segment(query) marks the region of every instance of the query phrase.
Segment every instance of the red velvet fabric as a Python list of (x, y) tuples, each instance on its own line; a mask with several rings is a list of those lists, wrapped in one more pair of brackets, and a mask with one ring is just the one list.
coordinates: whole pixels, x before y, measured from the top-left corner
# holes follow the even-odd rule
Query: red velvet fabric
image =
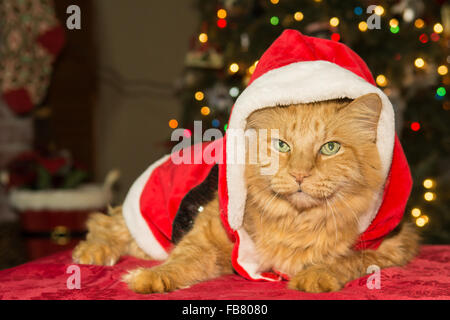
[(350, 282), (340, 292), (314, 294), (295, 291), (286, 288), (286, 282), (261, 282), (249, 281), (237, 275), (224, 276), (217, 279), (197, 284), (188, 288), (165, 294), (138, 295), (127, 289), (126, 284), (121, 281), (121, 276), (128, 270), (141, 266), (154, 266), (156, 262), (144, 261), (129, 257), (124, 257), (114, 267), (92, 266), (86, 266), (80, 265), (81, 273), (81, 289), (67, 290), (67, 279), (72, 275), (66, 273), (68, 267), (72, 264), (70, 251), (64, 252), (0, 272), (0, 299), (73, 299), (77, 300), (88, 299), (131, 299), (154, 300), (262, 300), (305, 300), (310, 299), (317, 300), (340, 299), (344, 300), (369, 299), (373, 300), (382, 299), (450, 299), (450, 244), (441, 246), (423, 246), (418, 257), (405, 267), (396, 267), (381, 270), (381, 288), (370, 290), (366, 285), (368, 276)]

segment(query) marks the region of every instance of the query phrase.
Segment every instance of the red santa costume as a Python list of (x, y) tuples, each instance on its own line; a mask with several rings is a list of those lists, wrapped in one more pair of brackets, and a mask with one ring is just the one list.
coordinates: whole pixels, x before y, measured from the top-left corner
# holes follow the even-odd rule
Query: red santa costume
[[(374, 199), (370, 208), (360, 220), (360, 235), (354, 250), (376, 249), (384, 239), (400, 222), (412, 187), (412, 180), (408, 164), (399, 141), (395, 133), (393, 108), (387, 96), (377, 87), (367, 66), (358, 55), (342, 43), (305, 36), (295, 30), (286, 30), (268, 49), (260, 59), (247, 87), (237, 99), (229, 120), (228, 129), (245, 129), (247, 118), (253, 111), (270, 106), (306, 103), (342, 98), (354, 99), (369, 93), (377, 93), (383, 102), (377, 130), (377, 145), (382, 165), (382, 173), (385, 179), (384, 187)], [(246, 198), (246, 190), (244, 182), (244, 166), (230, 161), (231, 143), (227, 145), (227, 136), (209, 144), (205, 151), (220, 153), (224, 160), (211, 163), (202, 158), (194, 164), (175, 164), (171, 156), (167, 155), (150, 166), (131, 187), (123, 206), (123, 212), (128, 228), (139, 246), (152, 257), (163, 260), (167, 257), (173, 245), (191, 228), (196, 215), (213, 196), (215, 191), (219, 193), (220, 215), (224, 226), (234, 244), (232, 255), (233, 268), (246, 279), (275, 281), (282, 279), (278, 275), (261, 269), (254, 244), (242, 225)], [(188, 150), (198, 154), (194, 146)]]

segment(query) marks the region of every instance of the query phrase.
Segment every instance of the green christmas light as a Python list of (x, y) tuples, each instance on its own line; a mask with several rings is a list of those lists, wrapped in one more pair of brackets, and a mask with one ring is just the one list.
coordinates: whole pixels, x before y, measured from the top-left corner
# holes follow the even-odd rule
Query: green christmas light
[(438, 96), (443, 97), (446, 95), (446, 91), (444, 87), (439, 87), (436, 92)]
[(390, 27), (390, 31), (394, 34), (398, 33), (400, 29), (398, 25), (394, 27)]
[(273, 16), (272, 18), (271, 16), (270, 23), (275, 26), (279, 24), (279, 18), (277, 16)]

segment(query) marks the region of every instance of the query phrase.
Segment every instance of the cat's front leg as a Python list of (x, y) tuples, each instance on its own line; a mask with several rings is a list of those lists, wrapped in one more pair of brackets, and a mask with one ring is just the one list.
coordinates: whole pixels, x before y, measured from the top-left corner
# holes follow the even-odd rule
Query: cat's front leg
[(196, 219), (192, 230), (186, 234), (180, 242), (171, 252), (168, 259), (162, 264), (152, 268), (141, 268), (131, 271), (123, 277), (130, 289), (138, 293), (158, 293), (167, 292), (182, 288), (187, 287), (198, 282), (215, 278), (221, 275), (232, 273), (231, 254), (233, 246), (227, 235), (220, 219), (217, 198), (213, 202), (205, 206), (204, 210)]
[(299, 272), (289, 281), (288, 286), (291, 289), (307, 292), (313, 293), (317, 293), (334, 291), (338, 291), (345, 285), (346, 281), (340, 276), (325, 266), (312, 266)]
[(173, 291), (183, 287), (182, 271), (175, 273), (171, 272), (162, 266), (158, 266), (151, 268), (139, 268), (131, 271), (122, 278), (127, 283), (129, 288), (135, 292), (143, 294), (154, 293), (161, 293)]

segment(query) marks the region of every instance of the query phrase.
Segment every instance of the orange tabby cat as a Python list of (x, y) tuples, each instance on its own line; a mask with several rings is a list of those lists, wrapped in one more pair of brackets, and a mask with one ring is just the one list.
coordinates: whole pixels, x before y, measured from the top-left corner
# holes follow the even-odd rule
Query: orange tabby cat
[[(274, 175), (260, 175), (260, 163), (246, 165), (245, 177), (248, 191), (244, 219), (244, 227), (254, 242), (264, 270), (277, 270), (289, 276), (289, 288), (310, 292), (339, 291), (348, 281), (365, 275), (369, 265), (376, 265), (380, 268), (405, 265), (418, 251), (418, 236), (410, 225), (404, 224), (383, 241), (377, 250), (354, 251), (353, 247), (359, 235), (359, 219), (367, 210), (373, 198), (383, 186), (380, 160), (376, 146), (377, 126), (381, 108), (380, 98), (375, 94), (369, 94), (354, 100), (336, 100), (310, 104), (266, 108), (253, 113), (248, 118), (247, 129), (279, 129), (279, 139), (268, 138), (267, 148), (279, 153), (279, 169)], [(189, 286), (197, 282), (232, 273), (231, 254), (233, 246), (220, 220), (217, 195), (197, 217), (193, 227), (172, 251), (168, 259), (158, 266), (148, 269), (142, 268), (131, 271), (123, 278), (132, 290), (141, 293), (166, 292)], [(80, 263), (113, 265), (122, 255), (130, 254), (143, 258), (149, 258), (137, 245), (128, 231), (120, 210), (116, 209), (110, 216), (94, 214), (88, 223), (89, 233), (86, 241), (81, 243), (73, 252), (74, 261)]]

